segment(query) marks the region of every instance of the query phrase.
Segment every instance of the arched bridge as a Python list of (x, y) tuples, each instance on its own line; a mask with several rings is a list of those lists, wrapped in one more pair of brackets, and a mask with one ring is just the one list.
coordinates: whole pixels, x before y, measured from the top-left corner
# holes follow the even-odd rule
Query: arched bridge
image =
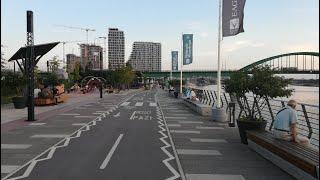
[[(279, 74), (319, 74), (319, 52), (294, 52), (292, 53), (288, 53), (270, 57), (260, 60), (259, 60), (240, 69), (239, 70), (244, 71), (250, 72), (251, 69), (256, 66), (264, 66), (268, 65), (275, 71)], [(200, 77), (216, 77), (218, 71), (214, 70), (183, 70), (183, 78)], [(170, 71), (163, 71), (159, 72), (144, 72), (143, 74), (147, 77), (155, 78), (166, 77), (170, 77)], [(221, 73), (222, 76), (228, 76), (232, 73), (238, 71), (236, 70), (229, 70), (223, 71)], [(175, 71), (177, 72), (172, 72), (172, 76), (176, 78), (180, 78), (180, 71)]]

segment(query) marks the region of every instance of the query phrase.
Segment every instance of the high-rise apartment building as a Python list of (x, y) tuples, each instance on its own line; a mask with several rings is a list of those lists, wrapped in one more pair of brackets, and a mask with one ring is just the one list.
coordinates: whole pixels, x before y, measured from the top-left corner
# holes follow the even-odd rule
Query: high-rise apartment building
[(101, 46), (84, 44), (80, 44), (81, 54), (81, 64), (84, 69), (87, 65), (87, 68), (92, 69), (94, 69), (99, 70), (101, 66), (103, 70), (103, 54), (102, 56), (103, 49)]
[(157, 71), (161, 71), (161, 45), (160, 43), (146, 42), (134, 42), (132, 51), (128, 62), (134, 70), (146, 72), (146, 71), (151, 72)]
[(74, 70), (76, 63), (80, 63), (81, 62), (81, 58), (80, 57), (75, 55), (76, 54), (68, 54), (66, 55), (67, 63), (67, 67), (66, 71), (68, 74), (74, 71)]
[(110, 70), (115, 70), (125, 66), (125, 45), (124, 32), (122, 31), (120, 31), (116, 28), (109, 28), (108, 37), (108, 66)]

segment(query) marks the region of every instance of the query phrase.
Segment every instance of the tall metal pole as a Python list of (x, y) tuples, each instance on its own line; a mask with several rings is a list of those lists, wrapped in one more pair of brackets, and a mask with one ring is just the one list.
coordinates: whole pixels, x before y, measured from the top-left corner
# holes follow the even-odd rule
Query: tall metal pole
[(66, 42), (63, 42), (63, 66), (67, 65), (66, 64), (65, 57), (65, 46)]
[(26, 60), (29, 61), (25, 64), (27, 64), (26, 73), (27, 73), (28, 85), (28, 121), (34, 121), (34, 100), (33, 102), (34, 96), (34, 50), (34, 43), (33, 24), (33, 12), (31, 11), (27, 11), (27, 55)]
[(86, 39), (88, 45), (88, 29), (86, 29)]
[(180, 93), (182, 97), (182, 81), (183, 83), (182, 78), (183, 64), (183, 34), (182, 32), (181, 41), (181, 58), (180, 73)]
[(107, 62), (107, 52), (106, 45), (107, 47), (106, 43), (107, 45), (106, 40), (107, 39), (105, 36), (104, 40), (104, 44), (105, 48), (104, 53), (106, 66), (106, 68), (108, 63)]
[(218, 92), (217, 103), (217, 108), (220, 108), (221, 106), (221, 97), (220, 99), (221, 95), (221, 68), (220, 55), (221, 45), (220, 47), (221, 39), (221, 10), (222, 12), (221, 7), (221, 0), (219, 0), (219, 22), (218, 29), (219, 27), (218, 32), (218, 63), (217, 80), (217, 88)]

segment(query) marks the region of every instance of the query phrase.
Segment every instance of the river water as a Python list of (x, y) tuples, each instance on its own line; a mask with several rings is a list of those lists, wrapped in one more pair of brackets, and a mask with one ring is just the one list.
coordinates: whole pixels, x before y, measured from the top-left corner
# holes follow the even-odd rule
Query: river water
[[(314, 105), (319, 106), (319, 87), (298, 86), (297, 86), (295, 86), (291, 85), (287, 88), (294, 89), (293, 95), (288, 98), (284, 97), (280, 98), (275, 98), (277, 99), (287, 101), (291, 99), (293, 99), (299, 102), (300, 103)], [(217, 90), (217, 86), (215, 85), (208, 85), (210, 86), (197, 87), (199, 88), (208, 90), (212, 90), (216, 91)]]

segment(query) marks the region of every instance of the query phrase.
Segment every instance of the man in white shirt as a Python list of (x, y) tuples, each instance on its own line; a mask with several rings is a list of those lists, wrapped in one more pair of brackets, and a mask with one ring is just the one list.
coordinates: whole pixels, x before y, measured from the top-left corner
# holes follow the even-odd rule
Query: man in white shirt
[(282, 139), (287, 141), (291, 141), (299, 143), (303, 145), (309, 145), (309, 139), (305, 137), (298, 135), (297, 122), (298, 116), (297, 118), (296, 110), (297, 102), (294, 100), (289, 100), (286, 107), (280, 110), (277, 114), (275, 118), (274, 125), (273, 133), (275, 137), (275, 138)]
[(37, 89), (34, 89), (34, 98), (38, 98), (39, 94), (41, 91), (39, 88), (35, 88)]

